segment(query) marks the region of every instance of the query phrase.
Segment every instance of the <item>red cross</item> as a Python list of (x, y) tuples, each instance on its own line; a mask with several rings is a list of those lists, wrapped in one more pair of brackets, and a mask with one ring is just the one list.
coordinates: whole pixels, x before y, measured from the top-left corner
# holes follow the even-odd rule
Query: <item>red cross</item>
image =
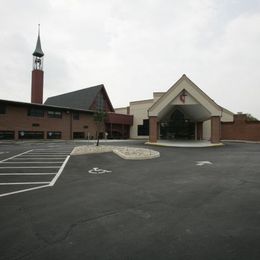
[(187, 95), (185, 91), (186, 90), (183, 90), (181, 95), (180, 96), (180, 100), (183, 102), (181, 103), (185, 103), (185, 98)]

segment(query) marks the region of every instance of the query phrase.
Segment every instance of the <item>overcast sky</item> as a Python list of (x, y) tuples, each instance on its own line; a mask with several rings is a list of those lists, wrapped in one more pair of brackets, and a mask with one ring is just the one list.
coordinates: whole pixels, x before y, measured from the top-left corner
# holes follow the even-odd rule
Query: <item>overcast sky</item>
[(166, 91), (185, 73), (188, 77), (220, 105), (234, 112), (250, 113), (260, 119), (260, 0), (68, 0), (46, 0), (42, 1), (28, 0), (0, 0), (0, 99), (30, 102), (32, 58), (32, 53), (35, 48), (37, 36), (37, 24), (41, 23), (41, 34), (42, 48), (45, 54), (44, 67), (45, 74), (44, 91), (44, 101), (47, 97), (103, 83), (114, 107), (128, 106), (129, 101), (152, 98), (153, 91)]

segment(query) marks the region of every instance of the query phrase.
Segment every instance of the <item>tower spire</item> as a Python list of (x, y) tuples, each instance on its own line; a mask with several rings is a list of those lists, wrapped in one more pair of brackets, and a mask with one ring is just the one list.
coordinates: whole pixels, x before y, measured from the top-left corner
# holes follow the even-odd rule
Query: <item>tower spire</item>
[(44, 55), (44, 54), (41, 47), (40, 34), (40, 24), (38, 24), (38, 35), (35, 51), (33, 52), (33, 56), (39, 57), (43, 57)]
[(40, 34), (40, 23), (38, 26), (38, 36), (35, 50), (32, 55), (33, 55), (33, 68), (32, 73), (31, 92), (31, 102), (33, 103), (37, 103), (42, 104), (43, 98), (43, 85), (44, 77), (43, 64), (44, 54), (41, 47)]

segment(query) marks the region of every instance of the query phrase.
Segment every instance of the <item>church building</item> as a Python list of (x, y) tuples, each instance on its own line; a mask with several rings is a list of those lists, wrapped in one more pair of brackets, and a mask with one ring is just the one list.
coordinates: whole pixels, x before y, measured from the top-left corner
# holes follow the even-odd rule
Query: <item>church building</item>
[[(127, 107), (114, 109), (104, 85), (99, 85), (47, 98), (43, 105), (44, 77), (44, 72), (43, 68), (44, 54), (41, 46), (40, 33), (39, 31), (35, 50), (33, 54), (33, 66), (31, 84), (31, 103), (6, 100), (0, 100), (0, 140), (7, 139), (15, 140), (38, 139), (96, 139), (98, 134), (102, 137), (113, 139), (142, 139), (147, 140), (151, 143), (155, 143), (159, 140), (208, 140), (213, 143), (218, 143), (222, 140), (239, 140), (260, 141), (260, 121), (250, 121), (245, 114), (234, 114), (216, 103), (184, 74), (176, 83), (165, 92), (154, 92), (152, 99), (131, 102)], [(101, 112), (107, 115), (102, 122), (101, 127), (97, 132), (97, 123), (94, 116)]]
[(129, 107), (120, 108), (115, 110), (118, 113), (133, 115), (134, 118), (133, 125), (130, 130), (130, 138), (147, 138), (151, 142), (156, 142), (160, 139), (174, 140), (178, 139), (185, 140), (209, 140), (213, 143), (219, 143), (221, 138), (221, 122), (232, 122), (234, 114), (226, 109), (218, 105), (197, 86), (184, 74), (167, 92), (153, 92), (153, 99), (130, 102)]

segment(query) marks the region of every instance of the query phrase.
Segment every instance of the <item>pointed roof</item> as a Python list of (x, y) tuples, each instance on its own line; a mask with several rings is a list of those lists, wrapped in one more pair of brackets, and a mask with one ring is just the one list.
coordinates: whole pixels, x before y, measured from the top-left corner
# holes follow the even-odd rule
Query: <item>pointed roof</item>
[[(167, 108), (171, 109), (174, 99), (184, 90), (199, 104), (212, 115), (220, 116), (222, 112), (222, 107), (215, 103), (215, 101), (213, 100), (207, 95), (194, 83), (184, 74), (175, 84), (156, 101), (148, 110), (149, 115), (152, 116), (159, 116), (167, 112)], [(188, 107), (182, 106), (187, 110), (188, 110)]]
[(37, 26), (39, 26), (38, 29), (38, 35), (35, 51), (33, 52), (33, 56), (39, 57), (43, 57), (44, 55), (44, 54), (41, 47), (40, 34), (40, 25)]
[(102, 84), (100, 85), (99, 85), (71, 92), (51, 97), (50, 97), (46, 100), (44, 104), (47, 105), (63, 106), (75, 109), (92, 110), (92, 106), (97, 96), (100, 91), (104, 91), (103, 92), (110, 107), (111, 111), (114, 111), (113, 107), (106, 92), (105, 88), (103, 84)]

